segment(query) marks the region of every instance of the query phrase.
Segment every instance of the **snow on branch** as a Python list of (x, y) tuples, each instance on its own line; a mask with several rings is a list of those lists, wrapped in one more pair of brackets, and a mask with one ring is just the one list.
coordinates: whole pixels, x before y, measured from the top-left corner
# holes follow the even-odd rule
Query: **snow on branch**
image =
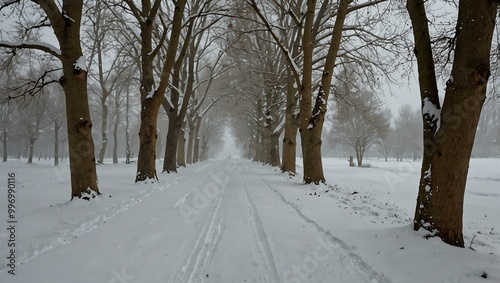
[(88, 72), (87, 67), (86, 61), (84, 56), (80, 56), (74, 64), (74, 69), (76, 70)]
[(11, 88), (7, 88), (14, 94), (9, 95), (3, 100), (0, 101), (0, 103), (4, 103), (13, 100), (22, 99), (28, 95), (32, 97), (38, 94), (43, 90), (45, 86), (55, 83), (59, 83), (59, 80), (55, 76), (63, 69), (59, 68), (52, 69), (46, 70), (45, 69), (44, 73), (32, 79), (21, 79), (22, 84), (19, 86)]
[(13, 4), (20, 2), (20, 0), (0, 0), (0, 10)]
[(50, 54), (58, 58), (60, 58), (61, 54), (61, 51), (56, 47), (50, 44), (42, 42), (14, 42), (0, 41), (0, 47), (8, 48), (21, 49), (30, 49), (39, 50)]

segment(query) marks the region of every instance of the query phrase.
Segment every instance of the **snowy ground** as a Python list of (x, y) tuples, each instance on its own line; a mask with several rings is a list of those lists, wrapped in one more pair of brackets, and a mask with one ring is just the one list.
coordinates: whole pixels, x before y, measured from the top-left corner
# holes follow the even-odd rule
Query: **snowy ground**
[[(301, 185), (301, 175), (291, 177), (274, 168), (240, 159), (228, 159), (203, 162), (179, 170), (179, 174), (160, 174), (160, 182), (134, 185), (135, 165), (111, 164), (98, 167), (99, 185), (103, 193), (100, 199), (88, 202), (80, 200), (69, 202), (68, 168), (64, 165), (54, 168), (47, 161), (32, 165), (14, 161), (0, 164), (3, 179), (0, 196), (0, 236), (0, 282), (86, 282), (120, 283), (139, 282), (394, 282), (500, 282), (500, 159), (472, 160), (465, 202), (464, 229), (467, 248), (461, 249), (448, 246), (437, 239), (426, 240), (411, 229), (420, 165), (412, 162), (386, 162), (368, 159), (373, 168), (349, 168), (345, 159), (325, 159), (325, 173), (330, 185), (314, 186)], [(7, 173), (15, 173), (16, 190), (15, 235), (8, 230)], [(9, 274), (9, 240), (14, 235), (15, 243), (15, 275)]]

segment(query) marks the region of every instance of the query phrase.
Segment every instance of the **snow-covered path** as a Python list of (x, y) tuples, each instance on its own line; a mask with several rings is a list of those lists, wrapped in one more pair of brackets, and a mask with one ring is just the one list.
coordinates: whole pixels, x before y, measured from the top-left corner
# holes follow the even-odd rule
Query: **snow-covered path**
[[(119, 214), (113, 214), (111, 209), (96, 219), (81, 223), (80, 227), (87, 227), (63, 245), (53, 247), (33, 256), (16, 270), (16, 275), (3, 282), (236, 282), (390, 282), (375, 271), (345, 244), (320, 225), (304, 215), (298, 206), (288, 200), (265, 178), (270, 172), (269, 168), (247, 161), (234, 159), (217, 161), (204, 165), (187, 175), (178, 176), (175, 180), (134, 198), (137, 204), (124, 206)], [(6, 276), (5, 269), (1, 276)]]
[[(336, 180), (339, 185), (303, 186), (300, 175), (293, 177), (279, 173), (278, 169), (241, 159), (203, 161), (180, 170), (178, 174), (161, 174), (159, 183), (132, 184), (135, 166), (122, 164), (98, 167), (100, 186), (104, 193), (99, 200), (67, 202), (67, 181), (59, 178), (64, 167), (55, 168), (43, 163), (31, 166), (21, 163), (9, 163), (5, 170), (16, 172), (18, 179), (18, 228), (16, 232), (16, 276), (10, 275), (5, 256), (7, 234), (0, 232), (0, 282), (76, 283), (187, 282), (330, 282), (478, 282), (484, 274), (493, 281), (500, 280), (499, 253), (497, 180), (490, 186), (485, 182), (467, 189), (472, 198), (466, 198), (466, 237), (470, 240), (471, 232), (477, 231), (474, 247), (482, 252), (450, 247), (437, 239), (425, 240), (410, 228), (415, 192), (410, 184), (418, 180), (418, 174), (383, 162), (371, 169), (353, 169), (341, 164), (326, 170), (327, 178)], [(484, 175), (496, 179), (497, 172), (488, 173), (482, 168), (498, 168), (484, 163), (479, 171), (473, 170), (471, 179)], [(484, 206), (478, 208), (476, 196), (489, 196), (480, 200)], [(0, 210), (6, 210), (6, 203), (1, 201)]]

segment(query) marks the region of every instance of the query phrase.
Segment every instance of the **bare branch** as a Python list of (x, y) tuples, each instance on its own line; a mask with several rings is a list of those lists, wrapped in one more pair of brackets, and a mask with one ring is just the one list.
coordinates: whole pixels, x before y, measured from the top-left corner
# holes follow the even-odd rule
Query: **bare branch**
[(59, 49), (52, 45), (47, 43), (39, 42), (14, 42), (0, 41), (0, 47), (18, 49), (33, 49), (42, 51), (50, 54), (55, 57), (60, 59), (61, 57), (61, 52)]

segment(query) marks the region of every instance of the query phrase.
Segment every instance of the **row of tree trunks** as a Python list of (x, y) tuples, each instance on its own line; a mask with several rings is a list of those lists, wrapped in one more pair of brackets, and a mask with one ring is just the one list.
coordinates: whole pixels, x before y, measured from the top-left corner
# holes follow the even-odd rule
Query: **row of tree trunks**
[[(182, 131), (182, 140), (184, 140), (184, 131), (185, 119), (190, 99), (193, 92), (193, 86), (195, 78), (194, 69), (195, 59), (197, 50), (192, 37), (195, 21), (191, 19), (188, 25), (182, 48), (173, 68), (172, 79), (172, 87), (170, 92), (171, 96), (169, 104), (163, 104), (169, 118), (168, 130), (163, 168), (163, 172), (171, 173), (172, 172), (177, 172), (177, 168), (178, 162), (177, 157), (178, 143)], [(180, 101), (181, 94), (180, 91), (183, 91), (182, 101)], [(181, 160), (184, 166), (186, 161)], [(192, 8), (197, 11), (197, 6)], [(182, 75), (184, 80), (180, 80)], [(166, 109), (165, 105), (170, 106)]]
[(159, 49), (152, 50), (152, 25), (155, 20), (158, 11), (161, 4), (161, 0), (155, 0), (152, 7), (150, 1), (143, 1), (142, 10), (141, 12), (132, 1), (126, 1), (140, 25), (141, 29), (141, 67), (142, 73), (140, 95), (141, 93), (141, 122), (139, 134), (140, 140), (140, 147), (139, 152), (136, 178), (136, 182), (151, 179), (157, 179), (155, 163), (156, 155), (155, 151), (157, 138), (157, 118), (170, 78), (174, 65), (182, 28), (182, 21), (187, 0), (180, 0), (175, 2), (174, 14), (166, 54), (158, 88), (154, 89), (155, 85), (153, 67), (153, 59), (158, 53)]

